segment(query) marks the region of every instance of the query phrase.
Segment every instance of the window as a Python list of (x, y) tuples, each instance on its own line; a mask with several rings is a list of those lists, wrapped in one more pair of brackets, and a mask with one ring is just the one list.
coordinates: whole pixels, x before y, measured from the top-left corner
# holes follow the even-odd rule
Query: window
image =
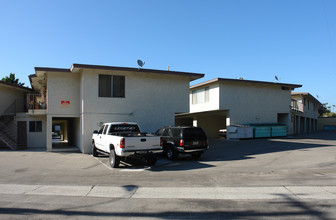
[(204, 88), (192, 91), (192, 104), (198, 104), (206, 102), (209, 102), (209, 87), (205, 87), (207, 88)]
[(105, 127), (105, 125), (104, 125), (102, 126), (101, 126), (98, 132), (98, 134), (102, 134)]
[(99, 97), (110, 97), (121, 98), (125, 98), (125, 76), (109, 75), (101, 75), (100, 73), (99, 78)]
[(167, 137), (168, 135), (169, 137), (169, 129), (167, 127), (163, 132), (163, 136)]
[(29, 132), (42, 132), (42, 121), (29, 121)]
[(104, 133), (105, 135), (108, 128), (108, 125), (106, 125), (103, 131), (103, 135)]

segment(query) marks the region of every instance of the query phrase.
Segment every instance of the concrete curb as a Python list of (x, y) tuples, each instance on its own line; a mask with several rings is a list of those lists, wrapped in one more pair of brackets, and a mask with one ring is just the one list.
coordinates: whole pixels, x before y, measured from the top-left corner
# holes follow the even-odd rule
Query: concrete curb
[(336, 186), (290, 186), (268, 187), (149, 187), (127, 186), (71, 186), (49, 185), (31, 185), (9, 184), (0, 184), (0, 194), (19, 195), (37, 195), (66, 196), (89, 197), (94, 197), (136, 199), (202, 199), (225, 200), (256, 200), (279, 199), (286, 199), (290, 198), (294, 199), (323, 200), (336, 200)]

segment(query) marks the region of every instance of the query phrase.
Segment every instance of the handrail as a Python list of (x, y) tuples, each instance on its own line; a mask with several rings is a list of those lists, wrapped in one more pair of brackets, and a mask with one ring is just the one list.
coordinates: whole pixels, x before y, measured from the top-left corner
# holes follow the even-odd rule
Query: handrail
[(12, 114), (16, 115), (17, 111), (16, 113), (16, 100), (14, 100), (14, 102), (4, 111), (4, 115), (7, 115), (12, 113)]

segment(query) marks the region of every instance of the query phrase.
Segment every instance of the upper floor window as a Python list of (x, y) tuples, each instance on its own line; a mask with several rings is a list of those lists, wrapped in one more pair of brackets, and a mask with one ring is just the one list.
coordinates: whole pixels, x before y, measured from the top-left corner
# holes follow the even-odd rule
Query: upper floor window
[(204, 88), (192, 91), (192, 104), (198, 104), (206, 102), (209, 102), (209, 87), (206, 87)]
[(111, 75), (104, 75), (100, 74), (99, 77), (99, 97), (110, 97), (125, 98), (125, 76)]

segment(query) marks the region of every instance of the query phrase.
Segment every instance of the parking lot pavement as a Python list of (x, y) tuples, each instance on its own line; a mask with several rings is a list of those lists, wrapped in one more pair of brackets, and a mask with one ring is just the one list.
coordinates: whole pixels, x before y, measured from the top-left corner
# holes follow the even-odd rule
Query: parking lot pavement
[(119, 169), (111, 169), (108, 164), (108, 157), (102, 156), (95, 158), (90, 155), (78, 153), (56, 153), (32, 151), (0, 151), (0, 184), (61, 185), (88, 185), (115, 186), (134, 185), (146, 187), (237, 187), (262, 186), (333, 186), (336, 182), (336, 133), (317, 133), (293, 138), (265, 139), (229, 141), (219, 139), (210, 141), (210, 148), (199, 160), (195, 160), (188, 156), (181, 157), (174, 161), (170, 161), (160, 156), (157, 163), (154, 167), (146, 167), (141, 163), (123, 163)]
[(113, 169), (108, 166), (108, 157), (104, 156), (95, 157), (78, 153), (54, 153), (38, 151), (0, 151), (0, 219), (19, 219), (28, 214), (30, 219), (103, 218), (111, 218), (160, 219), (164, 218), (193, 219), (222, 219), (229, 218), (250, 219), (269, 218), (308, 219), (331, 219), (336, 217), (336, 133), (318, 133), (285, 138), (229, 141), (219, 139), (210, 141), (210, 149), (197, 161), (188, 156), (183, 156), (172, 162), (160, 156), (157, 163), (154, 167), (146, 167), (140, 162), (127, 162), (117, 169)]

